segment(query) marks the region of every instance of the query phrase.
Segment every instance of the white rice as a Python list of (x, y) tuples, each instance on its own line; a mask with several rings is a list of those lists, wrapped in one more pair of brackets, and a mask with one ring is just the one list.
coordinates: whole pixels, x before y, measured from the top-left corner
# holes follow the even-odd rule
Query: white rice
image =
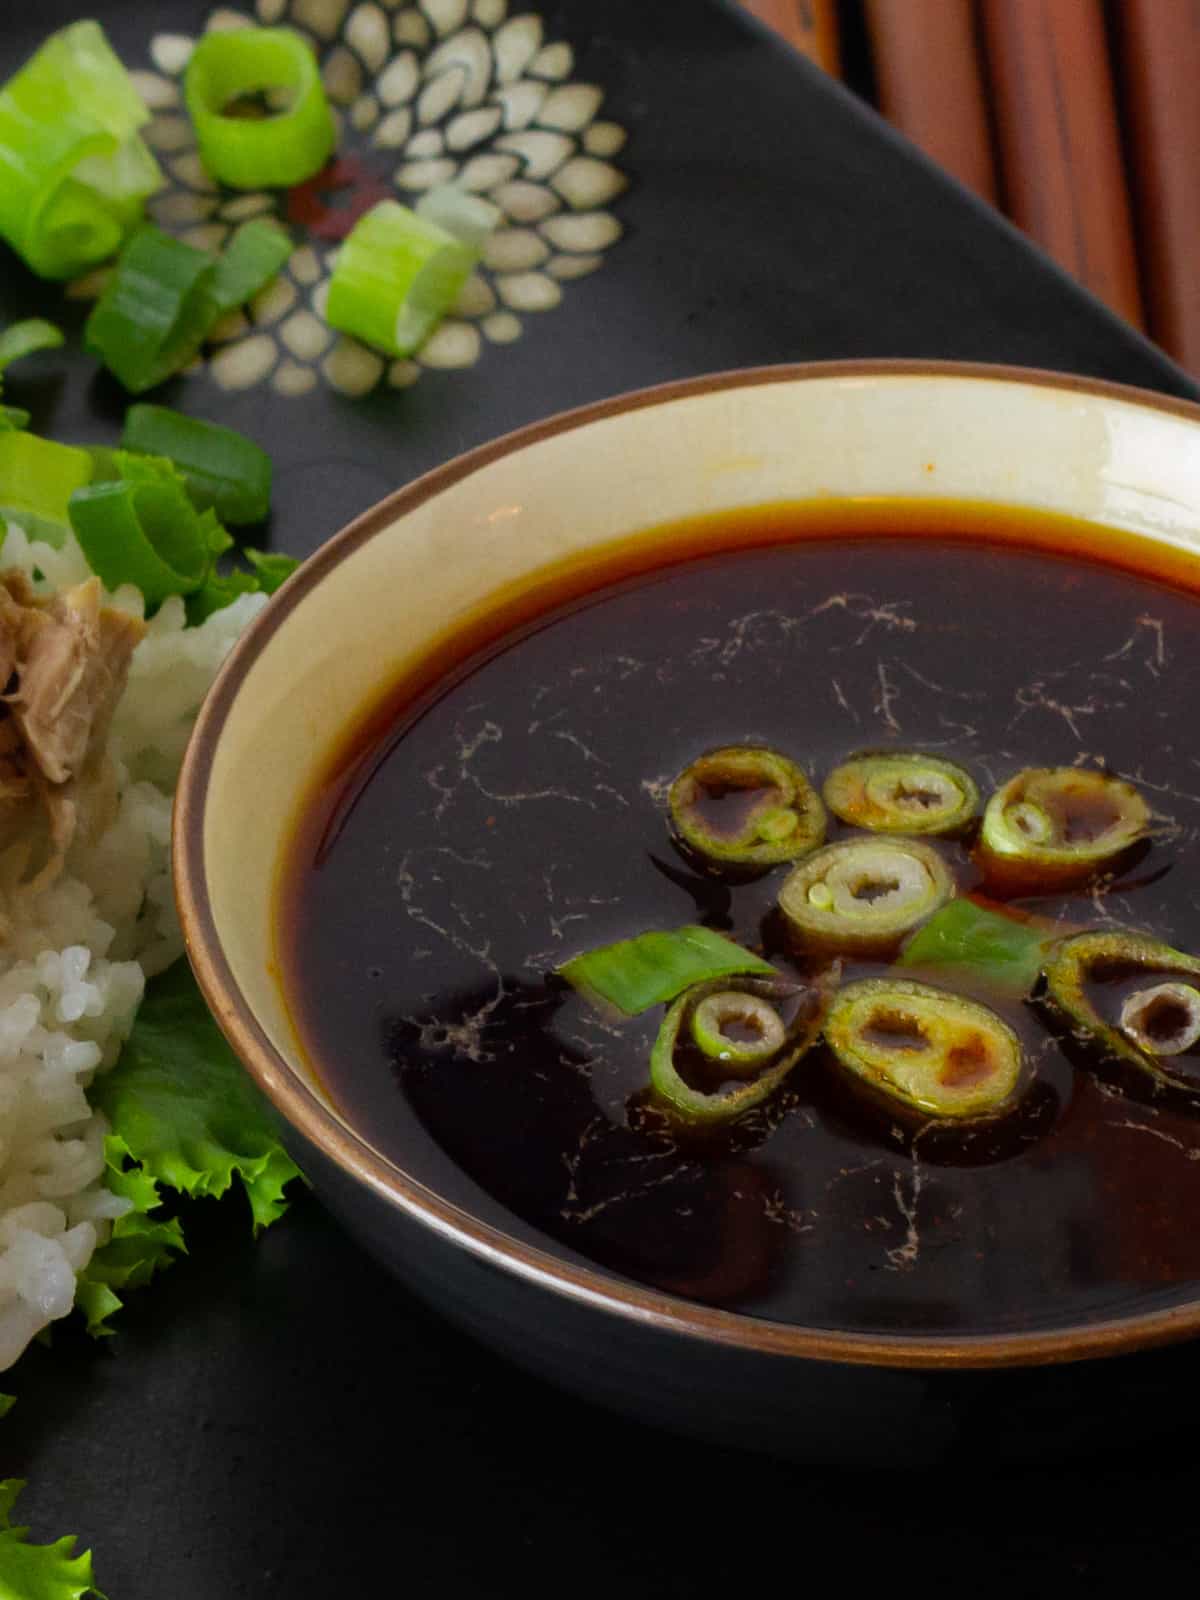
[[(65, 872), (50, 886), (22, 900), (21, 914), (0, 946), (0, 1370), (12, 1365), (34, 1334), (72, 1309), (77, 1278), (126, 1206), (103, 1185), (105, 1120), (89, 1107), (86, 1091), (94, 1075), (114, 1065), (148, 980), (183, 953), (172, 895), (169, 848), (172, 801), (180, 760), (200, 702), (230, 646), (267, 598), (249, 594), (194, 628), (186, 628), (182, 601), (169, 599), (155, 615), (135, 653), (109, 738), (119, 796), (115, 819), (95, 841), (72, 845)], [(0, 553), (0, 568), (40, 572), (39, 593), (66, 587), (90, 575), (73, 537), (61, 551), (29, 540), (12, 524)], [(125, 587), (107, 602), (142, 616), (141, 592)]]

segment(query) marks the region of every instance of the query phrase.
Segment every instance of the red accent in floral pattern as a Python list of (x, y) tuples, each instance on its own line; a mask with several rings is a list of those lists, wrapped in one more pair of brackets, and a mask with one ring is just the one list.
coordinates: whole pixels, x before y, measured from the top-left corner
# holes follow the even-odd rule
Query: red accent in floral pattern
[(352, 155), (335, 157), (320, 173), (287, 191), (286, 214), (289, 222), (303, 226), (315, 237), (335, 241), (344, 239), (362, 216), (381, 200), (395, 197), (392, 189), (375, 175), (364, 162)]

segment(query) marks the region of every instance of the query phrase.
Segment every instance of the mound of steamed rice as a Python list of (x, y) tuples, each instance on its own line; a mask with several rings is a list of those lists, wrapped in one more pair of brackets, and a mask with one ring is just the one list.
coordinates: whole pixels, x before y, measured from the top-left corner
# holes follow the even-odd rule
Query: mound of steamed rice
[[(172, 896), (169, 851), (172, 800), (179, 764), (199, 704), (234, 640), (266, 600), (250, 594), (193, 628), (185, 627), (183, 603), (171, 598), (158, 610), (133, 656), (129, 678), (108, 737), (120, 797), (112, 822), (97, 838), (72, 844), (64, 872), (47, 888), (7, 896), (0, 950), (0, 1370), (12, 1364), (37, 1332), (72, 1309), (78, 1276), (126, 1206), (103, 1184), (105, 1123), (86, 1095), (94, 1075), (112, 1066), (129, 1031), (146, 982), (183, 953)], [(89, 568), (73, 538), (60, 551), (29, 540), (11, 524), (0, 555), (0, 567), (29, 573), (39, 594), (66, 588), (89, 577)], [(107, 602), (141, 617), (144, 609), (140, 591), (125, 587)]]

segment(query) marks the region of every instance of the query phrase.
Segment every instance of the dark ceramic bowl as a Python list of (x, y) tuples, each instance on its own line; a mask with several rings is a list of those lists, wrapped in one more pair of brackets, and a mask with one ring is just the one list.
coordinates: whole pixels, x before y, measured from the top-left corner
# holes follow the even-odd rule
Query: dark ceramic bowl
[[(1093, 1444), (1140, 1413), (1138, 1351), (1191, 1335), (1200, 1325), (1200, 1284), (1179, 1282), (1163, 1293), (1115, 1282), (1108, 1301), (1075, 1321), (1029, 1316), (1025, 1326), (998, 1330), (975, 1311), (933, 1332), (894, 1318), (876, 1331), (800, 1326), (695, 1303), (604, 1271), (505, 1210), (459, 1169), (417, 1122), (403, 1160), (389, 1160), (334, 1102), (301, 1051), (280, 989), (277, 884), (281, 860), (308, 787), (358, 714), (453, 631), (565, 564), (600, 561), (637, 529), (735, 508), (827, 497), (876, 496), (978, 502), (1071, 516), (1149, 543), (1160, 567), (1195, 551), (1200, 520), (1200, 413), (1194, 407), (1100, 384), (1000, 369), (881, 363), (771, 369), (725, 375), (623, 397), (534, 426), (456, 460), (391, 496), (331, 540), (288, 584), (236, 648), (201, 713), (179, 785), (174, 845), (179, 900), (192, 963), (220, 1025), (283, 1121), (296, 1158), (320, 1194), (355, 1236), (445, 1315), (538, 1374), (632, 1415), (728, 1441), (816, 1460), (928, 1461), (981, 1441), (996, 1456)], [(1074, 1362), (1069, 1382), (1029, 1370)]]

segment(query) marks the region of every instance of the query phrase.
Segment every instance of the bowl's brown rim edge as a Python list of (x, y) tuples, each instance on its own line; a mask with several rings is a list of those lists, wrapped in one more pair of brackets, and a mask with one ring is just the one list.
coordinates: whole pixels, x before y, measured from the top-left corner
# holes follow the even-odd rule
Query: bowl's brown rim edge
[(1113, 382), (1039, 369), (996, 364), (882, 359), (791, 364), (726, 371), (624, 393), (534, 422), (453, 458), (398, 489), (349, 523), (309, 557), (233, 647), (200, 710), (179, 776), (174, 812), (173, 859), (176, 897), (188, 955), (202, 992), (229, 1043), (278, 1112), (335, 1165), (444, 1239), (507, 1272), (574, 1301), (660, 1331), (766, 1355), (911, 1370), (1003, 1368), (1107, 1357), (1177, 1341), (1200, 1332), (1200, 1295), (1193, 1303), (1076, 1326), (1035, 1332), (946, 1336), (868, 1335), (795, 1326), (697, 1304), (574, 1264), (523, 1243), (446, 1201), (385, 1159), (331, 1114), (280, 1055), (259, 1026), (221, 951), (207, 891), (203, 845), (204, 800), (216, 741), (248, 668), (294, 608), (335, 566), (400, 516), (495, 460), (545, 439), (620, 414), (723, 389), (831, 378), (920, 377), (988, 381), (1059, 390), (1131, 403), (1200, 423), (1200, 404)]

